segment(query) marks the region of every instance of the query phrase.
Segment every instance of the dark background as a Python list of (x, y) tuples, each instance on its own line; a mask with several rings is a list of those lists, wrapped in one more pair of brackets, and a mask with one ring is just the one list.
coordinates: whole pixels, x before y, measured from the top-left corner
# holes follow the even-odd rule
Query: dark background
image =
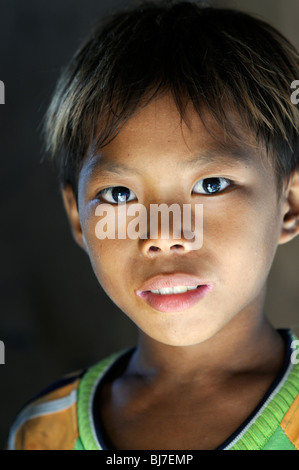
[[(73, 242), (63, 208), (55, 173), (48, 163), (41, 163), (41, 151), (40, 124), (62, 66), (66, 63), (98, 17), (112, 12), (114, 8), (127, 6), (133, 3), (123, 0), (50, 0), (0, 0), (0, 78), (5, 84), (6, 105), (0, 105), (1, 210), (0, 214), (1, 226), (0, 236), (1, 258), (0, 340), (5, 344), (5, 365), (0, 365), (0, 448), (5, 445), (8, 429), (18, 409), (34, 394), (62, 375), (93, 363), (110, 353), (135, 344), (136, 328), (114, 305), (102, 290), (93, 273), (86, 254)], [(298, 308), (299, 238), (288, 245), (280, 247), (270, 276), (266, 312), (275, 327), (291, 327), (299, 334)], [(258, 14), (278, 28), (299, 47), (299, 1), (295, 0), (222, 1), (218, 0), (211, 3), (220, 6), (231, 6)]]

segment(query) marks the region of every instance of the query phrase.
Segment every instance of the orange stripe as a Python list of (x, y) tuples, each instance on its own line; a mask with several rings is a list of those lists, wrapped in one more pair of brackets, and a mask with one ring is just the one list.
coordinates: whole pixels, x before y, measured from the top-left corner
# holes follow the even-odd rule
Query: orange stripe
[(297, 449), (299, 450), (299, 394), (284, 417), (281, 423), (281, 427), (284, 431), (287, 436)]
[[(27, 421), (23, 423), (17, 431), (15, 437), (15, 450), (72, 450), (78, 437), (77, 414), (77, 404), (74, 403), (66, 409), (39, 416), (32, 418), (28, 417)], [(55, 390), (40, 398), (31, 403), (32, 406), (49, 402), (49, 401), (66, 397), (74, 390), (78, 388), (80, 378), (72, 383)]]
[(63, 411), (31, 419), (26, 422), (18, 433), (16, 441), (16, 449), (29, 450), (72, 450), (78, 437), (78, 432), (74, 416), (76, 416), (76, 405), (71, 405), (73, 406)]
[(48, 393), (43, 395), (34, 401), (34, 405), (39, 404), (47, 402), (51, 400), (53, 400), (65, 397), (71, 393), (74, 389), (77, 389), (80, 382), (80, 377), (72, 382), (66, 385), (61, 386), (58, 388)]

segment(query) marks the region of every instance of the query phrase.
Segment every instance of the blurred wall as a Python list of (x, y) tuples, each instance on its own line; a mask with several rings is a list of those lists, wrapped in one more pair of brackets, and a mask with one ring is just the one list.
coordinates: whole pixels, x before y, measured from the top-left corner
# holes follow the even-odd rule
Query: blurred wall
[[(73, 243), (62, 205), (55, 174), (49, 165), (41, 162), (40, 124), (61, 68), (68, 60), (97, 17), (112, 12), (114, 7), (129, 5), (126, 0), (53, 0), (47, 2), (38, 0), (2, 0), (0, 16), (0, 79), (5, 83), (6, 104), (0, 106), (1, 210), (1, 268), (0, 340), (5, 342), (6, 364), (0, 366), (0, 400), (1, 404), (0, 445), (4, 446), (9, 426), (16, 412), (31, 396), (63, 374), (88, 365), (116, 350), (133, 345), (136, 339), (136, 328), (114, 305), (98, 285), (86, 255)], [(299, 239), (280, 247), (270, 276), (266, 312), (276, 327), (293, 327), (299, 333), (298, 309)], [(258, 14), (279, 29), (299, 47), (299, 2), (295, 0), (242, 0), (228, 1), (214, 0), (214, 5), (234, 7)]]

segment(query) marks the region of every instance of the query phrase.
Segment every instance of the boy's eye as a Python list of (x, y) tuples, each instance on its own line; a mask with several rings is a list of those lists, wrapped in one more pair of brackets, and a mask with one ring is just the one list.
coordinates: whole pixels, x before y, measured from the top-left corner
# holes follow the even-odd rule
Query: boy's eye
[(225, 178), (221, 177), (212, 177), (214, 178), (209, 178), (203, 179), (198, 181), (193, 188), (193, 193), (204, 194), (214, 194), (218, 193), (222, 191), (232, 184), (233, 183), (229, 180)]
[(136, 195), (129, 189), (125, 187), (119, 186), (115, 187), (112, 187), (101, 190), (98, 194), (105, 202), (108, 202), (114, 204), (123, 204), (132, 200), (136, 199)]

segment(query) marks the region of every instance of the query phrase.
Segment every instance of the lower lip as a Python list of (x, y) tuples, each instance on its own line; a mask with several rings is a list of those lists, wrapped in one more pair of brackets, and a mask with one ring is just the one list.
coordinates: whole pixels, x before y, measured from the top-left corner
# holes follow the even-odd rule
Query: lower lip
[(184, 293), (176, 294), (165, 294), (167, 295), (156, 294), (149, 291), (142, 291), (137, 294), (139, 296), (153, 308), (158, 311), (163, 312), (177, 312), (188, 309), (194, 305), (205, 296), (208, 292), (212, 290), (213, 286), (209, 285), (204, 285), (197, 287), (197, 289), (188, 291)]

